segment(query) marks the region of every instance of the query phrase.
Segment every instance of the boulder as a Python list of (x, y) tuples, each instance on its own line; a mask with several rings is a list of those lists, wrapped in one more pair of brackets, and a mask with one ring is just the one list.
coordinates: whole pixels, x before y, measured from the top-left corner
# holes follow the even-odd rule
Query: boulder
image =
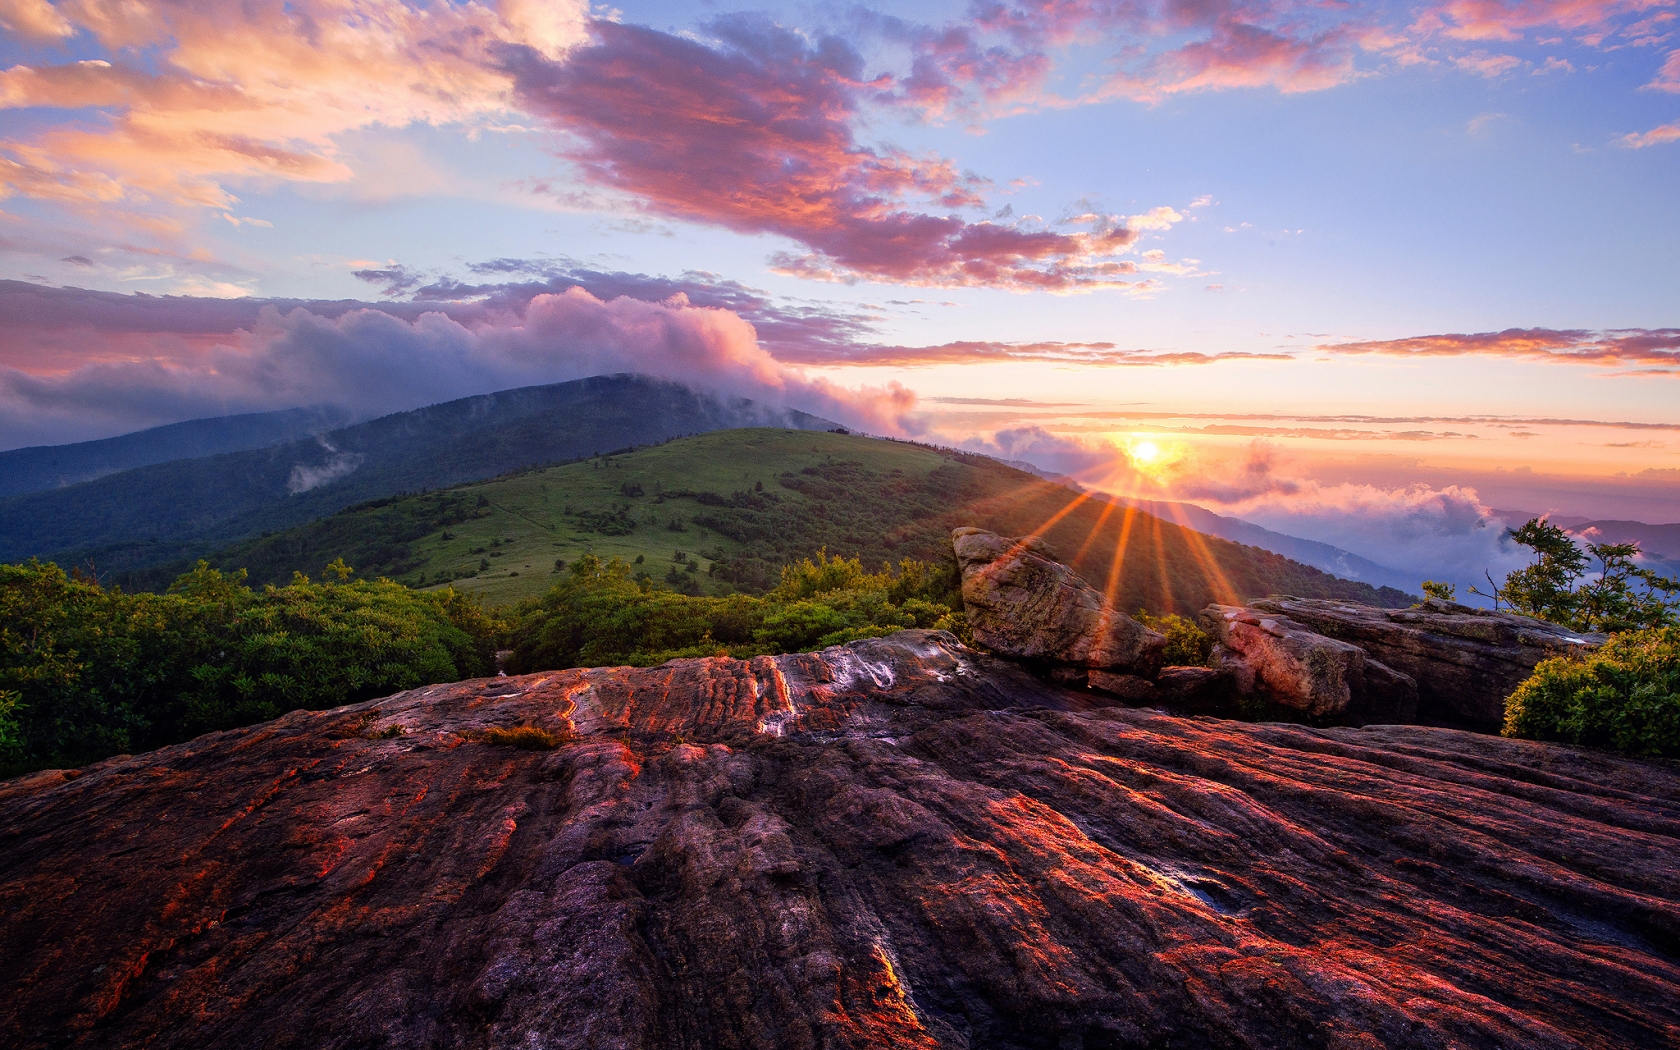
[[(1139, 1048), (1564, 1050), (1675, 1047), (1680, 1040), (1680, 775), (1673, 764), (1429, 727), (1327, 728), (1188, 718), (1096, 703), (935, 632), (905, 632), (814, 653), (563, 671), (435, 685), (333, 711), (301, 712), (140, 755), (0, 783), (0, 1045), (11, 1050), (463, 1048)], [(483, 730), (525, 725), (547, 730), (557, 747), (532, 751), (497, 744)]]
[(1451, 725), (1496, 732), (1503, 723), (1505, 699), (1530, 675), (1538, 662), (1552, 656), (1589, 652), (1607, 641), (1608, 635), (1572, 631), (1538, 619), (1507, 612), (1495, 612), (1433, 599), (1409, 609), (1383, 609), (1335, 600), (1277, 596), (1249, 603), (1247, 609), (1270, 618), (1283, 617), (1325, 637), (1356, 646), (1388, 668), (1415, 681), (1418, 701), (1416, 719), (1435, 724)]
[(1056, 560), (1053, 550), (1039, 537), (1008, 538), (976, 528), (958, 528), (951, 534), (961, 572), (963, 601), (974, 638), (993, 652), (1018, 659), (1053, 665), (1063, 665), (1154, 678), (1161, 667), (1166, 638), (1115, 609), (1105, 595)]
[(1211, 605), (1200, 614), (1200, 622), (1216, 643), (1209, 665), (1229, 676), (1241, 694), (1257, 694), (1272, 702), (1324, 722), (1410, 722), (1416, 714), (1417, 683), (1372, 658), (1359, 646), (1325, 636), (1284, 615), (1248, 607)]

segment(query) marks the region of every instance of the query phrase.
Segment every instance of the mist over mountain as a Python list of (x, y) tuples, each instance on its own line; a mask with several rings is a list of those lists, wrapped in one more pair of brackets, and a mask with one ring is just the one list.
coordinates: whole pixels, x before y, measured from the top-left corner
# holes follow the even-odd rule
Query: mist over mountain
[(0, 452), (0, 496), (8, 496), (77, 484), (117, 472), (180, 459), (197, 458), (282, 444), (331, 431), (354, 423), (355, 415), (337, 406), (325, 405), (191, 420), (104, 439), (61, 445), (26, 447)]
[(1210, 535), (1274, 552), (1346, 579), (1368, 583), (1377, 588), (1390, 587), (1415, 593), (1424, 577), (1380, 564), (1330, 544), (1277, 532), (1238, 518), (1221, 515), (1190, 503), (1120, 498), (1111, 498), (1120, 505), (1132, 507)]

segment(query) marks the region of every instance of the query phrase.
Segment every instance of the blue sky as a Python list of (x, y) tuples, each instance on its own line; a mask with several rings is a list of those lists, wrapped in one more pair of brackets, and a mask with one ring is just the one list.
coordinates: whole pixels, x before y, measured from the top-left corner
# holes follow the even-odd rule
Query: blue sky
[[(659, 370), (697, 383), (830, 411), (868, 429), (995, 448), (1014, 441), (1087, 478), (1161, 497), (1208, 491), (1207, 478), (1245, 476), (1257, 454), (1332, 503), (1351, 462), (1373, 463), (1367, 486), (1387, 493), (1460, 488), (1484, 510), (1506, 491), (1547, 510), (1598, 504), (1680, 519), (1680, 333), (1673, 309), (1680, 284), (1680, 42), (1674, 0), (1462, 0), (1410, 6), (1229, 0), (1037, 0), (1013, 4), (736, 8), (719, 4), (433, 3), (361, 0), (252, 4), (0, 0), (0, 278), (1, 444), (50, 444), (202, 415), (338, 398), (373, 413), (507, 383), (567, 379), (590, 367)], [(1276, 486), (1224, 505), (1239, 512), (1286, 513)], [(1500, 489), (1522, 467), (1556, 483)], [(1147, 465), (1127, 451), (1146, 438), (1166, 452)], [(1311, 419), (1366, 417), (1333, 433)], [(953, 407), (948, 397), (1011, 402)]]

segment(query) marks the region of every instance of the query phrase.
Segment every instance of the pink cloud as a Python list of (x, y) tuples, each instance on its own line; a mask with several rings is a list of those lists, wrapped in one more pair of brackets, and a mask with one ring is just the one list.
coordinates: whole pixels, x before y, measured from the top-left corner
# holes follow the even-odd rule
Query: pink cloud
[(729, 310), (692, 306), (681, 296), (657, 303), (622, 297), (606, 302), (576, 287), (560, 293), (535, 295), (518, 316), (485, 312), (462, 321), (438, 310), (414, 309), (408, 318), (360, 304), (342, 304), (337, 312), (246, 301), (221, 309), (202, 301), (180, 300), (160, 306), (149, 298), (88, 293), (84, 300), (96, 315), (79, 324), (52, 295), (32, 303), (7, 294), (8, 321), (26, 320), (74, 338), (82, 353), (61, 355), (55, 368), (23, 371), (15, 360), (0, 366), (0, 441), (10, 446), (63, 435), (112, 433), (186, 418), (314, 404), (338, 404), (367, 416), (486, 391), (625, 371), (672, 378), (697, 388), (798, 407), (882, 433), (918, 433), (914, 395), (899, 386), (853, 389), (811, 378), (775, 359), (759, 344), (751, 326)]
[(1426, 10), (1413, 27), (1414, 31), (1429, 33), (1438, 32), (1455, 39), (1513, 41), (1522, 39), (1524, 31), (1543, 26), (1572, 30), (1603, 26), (1619, 16), (1669, 5), (1673, 0), (1519, 0), (1513, 3), (1505, 0), (1453, 0)]
[(1651, 83), (1644, 85), (1646, 89), (1680, 93), (1680, 48), (1669, 52), (1665, 62)]
[(1459, 68), (1491, 79), (1502, 75), (1522, 64), (1521, 60), (1513, 56), (1505, 55), (1491, 55), (1484, 51), (1478, 50), (1466, 56), (1455, 57), (1453, 61)]
[(1214, 25), (1208, 38), (1149, 58), (1140, 68), (1115, 74), (1108, 83), (1104, 93), (1151, 102), (1178, 93), (1237, 88), (1271, 87), (1285, 94), (1322, 90), (1349, 81), (1356, 75), (1352, 59), (1352, 36), (1342, 27), (1310, 37), (1297, 37), (1260, 26), (1233, 20), (1222, 20)]
[[(1391, 340), (1321, 344), (1315, 349), (1338, 354), (1376, 354), (1407, 357), (1489, 356), (1555, 363), (1630, 364), (1680, 364), (1680, 329), (1588, 331), (1584, 330), (1510, 329), (1494, 333), (1430, 335)], [(1679, 131), (1671, 138), (1680, 138)]]
[(592, 183), (630, 196), (641, 208), (664, 216), (792, 239), (803, 247), (771, 257), (777, 272), (813, 279), (1059, 291), (1131, 286), (1136, 264), (1115, 257), (1133, 247), (1139, 233), (1119, 216), (1095, 215), (1058, 227), (1017, 222), (967, 221), (955, 213), (982, 204), (986, 182), (939, 157), (870, 148), (856, 142), (852, 129), (865, 96), (886, 83), (863, 80), (863, 61), (850, 47), (831, 37), (812, 42), (766, 22), (737, 17), (715, 25), (724, 43), (717, 48), (639, 27), (597, 22), (594, 43), (555, 63), (527, 49), (508, 49), (507, 66), (515, 75), (520, 105), (544, 116), (570, 139), (566, 155)]
[(1680, 123), (1659, 126), (1645, 133), (1632, 133), (1622, 136), (1616, 140), (1619, 145), (1636, 149), (1680, 140)]

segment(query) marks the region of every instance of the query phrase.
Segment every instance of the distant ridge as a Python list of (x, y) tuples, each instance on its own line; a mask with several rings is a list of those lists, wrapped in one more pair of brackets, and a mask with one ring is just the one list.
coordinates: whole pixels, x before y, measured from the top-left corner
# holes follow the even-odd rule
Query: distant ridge
[[(1221, 515), (1194, 504), (1180, 502), (1143, 500), (1093, 492), (1093, 496), (1123, 507), (1132, 507), (1156, 517), (1182, 525), (1204, 534), (1270, 551), (1345, 579), (1366, 583), (1376, 588), (1390, 587), (1411, 594), (1420, 584), (1409, 575), (1374, 562), (1333, 545), (1275, 532), (1245, 520)], [(1042, 469), (1028, 462), (1015, 460), (1000, 460), (1008, 465), (1080, 492), (1090, 491), (1074, 479)]]
[(92, 562), (97, 571), (126, 570), (197, 556), (237, 540), (298, 525), (366, 500), (490, 478), (515, 469), (663, 441), (671, 437), (750, 425), (826, 431), (838, 424), (810, 414), (738, 398), (713, 396), (667, 380), (621, 374), (480, 395), (391, 415), (284, 444), (145, 466), (74, 485), (0, 499), (0, 563), (40, 556), (66, 565)]
[(1410, 593), (1418, 589), (1420, 581), (1407, 574), (1372, 561), (1330, 544), (1279, 533), (1241, 519), (1220, 515), (1194, 504), (1175, 502), (1113, 498), (1118, 505), (1129, 506), (1210, 535), (1277, 553), (1345, 579), (1367, 583), (1375, 587), (1390, 587)]
[(1642, 552), (1669, 561), (1680, 561), (1680, 523), (1652, 524), (1628, 520), (1588, 520), (1565, 526), (1566, 530), (1580, 537), (1596, 530), (1588, 538), (1597, 543), (1638, 543)]
[(202, 457), (281, 444), (344, 427), (354, 422), (353, 414), (336, 406), (316, 406), (277, 411), (195, 419), (108, 438), (62, 445), (26, 447), (0, 452), (0, 498), (76, 484), (118, 472), (175, 460)]

